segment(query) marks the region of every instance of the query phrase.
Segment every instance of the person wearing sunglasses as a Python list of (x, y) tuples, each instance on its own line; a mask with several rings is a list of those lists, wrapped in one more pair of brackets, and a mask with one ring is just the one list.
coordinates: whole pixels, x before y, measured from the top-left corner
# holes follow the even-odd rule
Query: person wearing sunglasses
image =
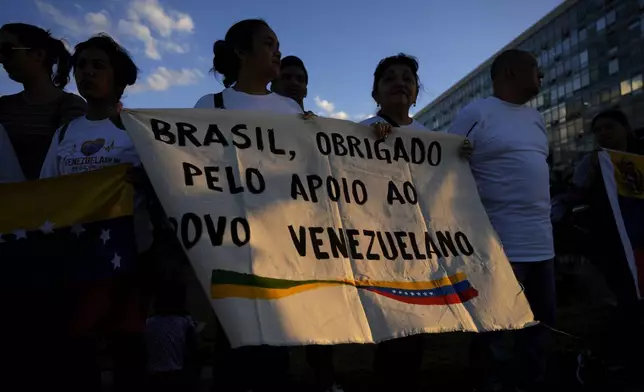
[(10, 79), (23, 85), (24, 90), (17, 94), (0, 96), (0, 122), (6, 130), (26, 179), (37, 179), (49, 146), (56, 129), (72, 120), (85, 114), (87, 104), (80, 96), (63, 91), (68, 82), (71, 65), (71, 55), (61, 40), (52, 37), (48, 31), (36, 26), (20, 23), (4, 24), (0, 29), (0, 62)]

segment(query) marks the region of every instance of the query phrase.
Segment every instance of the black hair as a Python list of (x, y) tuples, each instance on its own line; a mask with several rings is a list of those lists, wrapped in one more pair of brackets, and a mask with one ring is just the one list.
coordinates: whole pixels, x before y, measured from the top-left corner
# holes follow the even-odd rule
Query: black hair
[(401, 65), (409, 67), (415, 78), (418, 92), (420, 89), (420, 82), (418, 74), (419, 65), (418, 60), (414, 57), (400, 52), (399, 54), (382, 59), (377, 66), (374, 73), (374, 79), (372, 89), (372, 96), (375, 100), (378, 83), (388, 69), (394, 65)]
[(240, 60), (235, 51), (236, 50), (252, 50), (253, 38), (258, 29), (264, 27), (269, 27), (267, 23), (261, 19), (248, 19), (235, 23), (227, 32), (224, 40), (217, 40), (213, 45), (213, 66), (212, 70), (224, 76), (223, 85), (228, 88), (237, 82), (240, 66)]
[(299, 58), (295, 56), (287, 56), (281, 59), (281, 69), (283, 69), (287, 67), (298, 67), (302, 69), (304, 73), (306, 82), (308, 85), (308, 73), (304, 65), (303, 61)]
[(513, 68), (525, 61), (528, 56), (531, 58), (533, 57), (531, 54), (525, 51), (517, 49), (510, 49), (503, 52), (496, 57), (493, 61), (490, 70), (490, 76), (492, 81), (495, 81), (506, 68)]
[(618, 108), (611, 108), (598, 113), (593, 119), (591, 123), (591, 132), (593, 132), (596, 122), (600, 119), (609, 119), (615, 121), (627, 130), (627, 148), (629, 152), (640, 154), (644, 154), (644, 146), (642, 141), (638, 140), (636, 135), (631, 126), (627, 116), (623, 111)]
[(615, 108), (611, 109), (608, 109), (601, 112), (594, 117), (591, 123), (591, 130), (594, 129), (595, 125), (598, 120), (603, 118), (610, 119), (618, 123), (627, 130), (631, 130), (630, 122), (629, 122), (627, 117), (620, 109)]
[(72, 57), (72, 66), (76, 67), (80, 54), (87, 49), (96, 49), (105, 53), (109, 59), (114, 73), (114, 80), (118, 90), (117, 98), (120, 100), (126, 87), (135, 84), (138, 74), (138, 69), (128, 52), (115, 41), (108, 34), (100, 34), (76, 45), (74, 54)]
[[(71, 68), (71, 55), (62, 40), (52, 37), (50, 31), (41, 28), (33, 25), (22, 23), (12, 23), (3, 25), (0, 29), (17, 37), (20, 43), (31, 49), (43, 50), (45, 54), (44, 64), (55, 87), (62, 89), (69, 83), (69, 75)], [(54, 74), (54, 65), (56, 65), (56, 70)]]

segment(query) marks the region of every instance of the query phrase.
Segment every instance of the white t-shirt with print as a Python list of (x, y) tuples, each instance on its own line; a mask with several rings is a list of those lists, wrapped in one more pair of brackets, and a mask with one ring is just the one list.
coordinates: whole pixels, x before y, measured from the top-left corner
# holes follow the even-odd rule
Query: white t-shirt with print
[(447, 132), (466, 136), (467, 132), (474, 149), (471, 159), (471, 168), (478, 187), (478, 192), (489, 218), (501, 241), (508, 259), (512, 262), (532, 262), (549, 260), (554, 257), (554, 250), (550, 212), (549, 168), (547, 162), (549, 150), (544, 121), (540, 113), (534, 109), (524, 106), (512, 104), (492, 96), (474, 102), (464, 108), (453, 122)]
[[(289, 114), (298, 114), (303, 113), (302, 108), (292, 99), (275, 93), (271, 93), (263, 95), (257, 95), (249, 94), (237, 91), (230, 87), (222, 91), (224, 108), (232, 110), (243, 110), (278, 113)], [(199, 99), (193, 108), (200, 109), (214, 109), (214, 94), (207, 94)]]
[(0, 183), (20, 182), (25, 180), (25, 178), (18, 160), (10, 140), (4, 128), (0, 124)]
[[(405, 129), (411, 129), (416, 130), (431, 131), (419, 122), (413, 119), (411, 123), (407, 125), (403, 125), (398, 128)], [(379, 122), (386, 123), (388, 122), (378, 116), (374, 116), (360, 122), (360, 124), (366, 125), (370, 125)]]
[[(114, 165), (128, 163), (134, 166), (141, 166), (141, 161), (132, 141), (126, 131), (119, 128), (109, 119), (90, 121), (85, 117), (81, 117), (69, 122), (61, 143), (59, 143), (61, 128), (56, 131), (41, 170), (40, 178), (47, 178), (102, 169)], [(146, 250), (152, 245), (152, 230), (149, 215), (142, 195), (136, 195), (134, 220), (137, 245), (139, 252)]]

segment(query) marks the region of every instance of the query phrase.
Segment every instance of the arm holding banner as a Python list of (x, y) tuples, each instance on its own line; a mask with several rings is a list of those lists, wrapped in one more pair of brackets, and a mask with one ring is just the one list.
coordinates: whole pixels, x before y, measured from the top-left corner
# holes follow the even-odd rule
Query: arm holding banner
[(0, 124), (0, 183), (15, 182), (24, 181), (24, 176), (10, 140), (3, 127)]
[(49, 149), (47, 153), (41, 169), (40, 178), (49, 178), (56, 177), (60, 175), (59, 169), (59, 165), (58, 152), (60, 135), (61, 129), (58, 129), (55, 133), (52, 139)]

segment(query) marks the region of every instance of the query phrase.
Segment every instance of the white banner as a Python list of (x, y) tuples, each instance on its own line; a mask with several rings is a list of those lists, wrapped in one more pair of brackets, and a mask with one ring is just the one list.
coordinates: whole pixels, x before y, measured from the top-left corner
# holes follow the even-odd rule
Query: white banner
[(298, 117), (226, 110), (176, 109), (124, 111), (122, 119), (137, 147), (148, 174), (165, 209), (176, 224), (178, 236), (233, 346), (264, 344), (277, 345), (368, 343), (424, 332), (481, 331), (521, 328), (533, 322), (533, 315), (480, 202), (468, 164), (457, 155), (463, 138), (440, 133), (396, 130), (385, 142), (377, 142), (370, 128), (346, 121), (322, 118), (305, 120)]

